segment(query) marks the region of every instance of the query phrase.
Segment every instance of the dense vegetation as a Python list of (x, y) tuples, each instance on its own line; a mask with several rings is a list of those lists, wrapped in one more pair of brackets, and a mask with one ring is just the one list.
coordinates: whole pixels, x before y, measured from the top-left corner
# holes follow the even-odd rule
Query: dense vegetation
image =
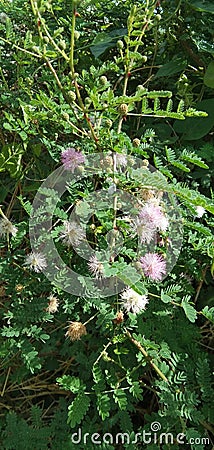
[(0, 348), (1, 359), (0, 446), (4, 450), (136, 449), (163, 450), (185, 448), (195, 450), (211, 449), (213, 445), (214, 421), (212, 371), (213, 362), (214, 280), (213, 203), (214, 155), (213, 133), (214, 121), (214, 39), (213, 30), (214, 4), (208, 0), (140, 0), (111, 0), (104, 2), (85, 0), (1, 0), (0, 11), (0, 285), (1, 319)]

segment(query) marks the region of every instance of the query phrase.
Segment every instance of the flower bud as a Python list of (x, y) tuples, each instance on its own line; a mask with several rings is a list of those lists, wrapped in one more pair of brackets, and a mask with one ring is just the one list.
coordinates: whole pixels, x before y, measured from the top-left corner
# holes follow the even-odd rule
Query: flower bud
[(5, 24), (6, 24), (7, 20), (8, 18), (9, 20), (9, 18), (6, 13), (2, 12), (0, 14), (0, 23)]
[(59, 43), (59, 47), (63, 50), (67, 49), (66, 48), (66, 42), (64, 40), (60, 40)]
[(25, 287), (21, 284), (17, 284), (15, 287), (16, 292), (22, 292), (22, 291), (24, 288)]
[(103, 75), (104, 76), (101, 76), (99, 80), (102, 85), (106, 85), (108, 81), (107, 77)]
[(101, 158), (100, 165), (102, 169), (104, 168), (107, 172), (108, 172), (112, 170), (113, 164), (113, 158), (109, 155), (105, 156), (102, 160)]
[(91, 99), (88, 97), (86, 97), (85, 100), (85, 105), (86, 107), (90, 106), (91, 102)]
[(74, 91), (69, 91), (68, 94), (69, 100), (73, 102), (74, 101), (76, 100), (76, 95)]
[(138, 85), (137, 88), (137, 93), (142, 94), (146, 94), (144, 93), (148, 90), (142, 85)]
[(120, 105), (118, 109), (119, 113), (123, 116), (127, 115), (128, 111), (128, 105), (123, 103), (123, 104)]
[(148, 56), (144, 55), (142, 57), (142, 62), (145, 63), (147, 62), (147, 57)]
[(65, 112), (64, 113), (63, 111), (62, 116), (67, 122), (69, 119), (69, 114)]
[(134, 166), (135, 163), (135, 159), (131, 156), (129, 154), (128, 158), (128, 162), (129, 166)]
[(117, 47), (122, 50), (124, 46), (124, 44), (122, 40), (118, 40), (117, 43)]
[(142, 164), (144, 167), (148, 167), (149, 163), (150, 162), (146, 159), (144, 159), (143, 161), (142, 159)]
[(74, 32), (74, 36), (76, 40), (78, 40), (80, 36), (80, 32), (76, 30)]
[(139, 147), (140, 143), (140, 140), (138, 138), (134, 138), (133, 141), (133, 146), (135, 147)]
[(111, 128), (112, 125), (112, 121), (110, 119), (106, 119), (105, 123), (108, 128)]

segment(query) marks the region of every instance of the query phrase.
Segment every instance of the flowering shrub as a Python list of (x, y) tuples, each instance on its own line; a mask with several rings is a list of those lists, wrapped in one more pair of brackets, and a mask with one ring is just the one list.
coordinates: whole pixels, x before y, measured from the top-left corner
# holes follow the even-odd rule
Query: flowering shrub
[[(0, 184), (0, 240), (1, 354), (3, 362), (1, 369), (1, 448), (15, 450), (42, 449), (143, 448), (147, 449), (212, 448), (213, 418), (210, 350), (212, 345), (214, 251), (212, 234), (214, 207), (212, 195), (213, 163), (212, 109), (213, 101), (210, 59), (210, 2), (183, 1), (177, 5), (174, 1), (112, 2), (108, 4), (60, 0), (51, 2), (3, 0), (0, 13), (1, 81)], [(200, 21), (207, 24), (206, 45), (200, 40)], [(189, 33), (189, 40), (181, 40), (181, 33)], [(163, 440), (161, 433), (170, 433), (168, 439)], [(192, 21), (192, 7), (196, 18)]]

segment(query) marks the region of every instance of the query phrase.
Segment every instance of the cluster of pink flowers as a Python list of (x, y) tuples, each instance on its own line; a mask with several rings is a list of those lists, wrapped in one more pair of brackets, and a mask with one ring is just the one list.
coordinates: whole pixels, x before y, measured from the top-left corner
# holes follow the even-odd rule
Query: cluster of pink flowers
[(169, 226), (169, 222), (167, 218), (163, 212), (160, 206), (153, 201), (148, 201), (143, 207), (140, 212), (135, 222), (135, 227), (140, 238), (141, 243), (150, 243), (154, 237), (157, 230), (165, 232)]
[(166, 262), (161, 255), (160, 255), (156, 253), (147, 253), (142, 257), (140, 258), (140, 262), (145, 276), (149, 277), (152, 280), (156, 281), (160, 281), (162, 278), (166, 273)]
[(62, 152), (61, 157), (62, 163), (65, 169), (70, 171), (73, 173), (75, 169), (85, 162), (85, 158), (82, 152), (79, 152), (77, 151), (73, 148), (68, 148)]

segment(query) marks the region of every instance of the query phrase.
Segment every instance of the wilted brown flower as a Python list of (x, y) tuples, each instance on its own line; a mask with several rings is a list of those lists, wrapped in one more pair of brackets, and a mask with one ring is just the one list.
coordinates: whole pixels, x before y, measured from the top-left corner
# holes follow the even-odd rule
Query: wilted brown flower
[(70, 324), (68, 328), (68, 330), (65, 335), (65, 336), (70, 338), (73, 341), (80, 340), (81, 336), (86, 335), (87, 333), (85, 325), (80, 322), (70, 322)]
[(49, 303), (47, 309), (46, 307), (46, 311), (50, 313), (54, 313), (58, 310), (59, 302), (59, 301), (55, 296), (51, 295), (50, 295), (49, 299)]
[(16, 292), (21, 292), (24, 288), (25, 287), (21, 284), (17, 284), (15, 287)]
[(155, 196), (155, 191), (150, 189), (141, 189), (139, 192), (140, 198), (141, 198), (146, 201), (154, 198)]
[(17, 233), (18, 229), (6, 218), (6, 216), (1, 219), (0, 220), (0, 237), (4, 237), (9, 235), (10, 234), (14, 237)]
[(114, 319), (114, 323), (118, 325), (124, 321), (124, 313), (122, 311), (118, 311), (117, 314), (116, 318)]

